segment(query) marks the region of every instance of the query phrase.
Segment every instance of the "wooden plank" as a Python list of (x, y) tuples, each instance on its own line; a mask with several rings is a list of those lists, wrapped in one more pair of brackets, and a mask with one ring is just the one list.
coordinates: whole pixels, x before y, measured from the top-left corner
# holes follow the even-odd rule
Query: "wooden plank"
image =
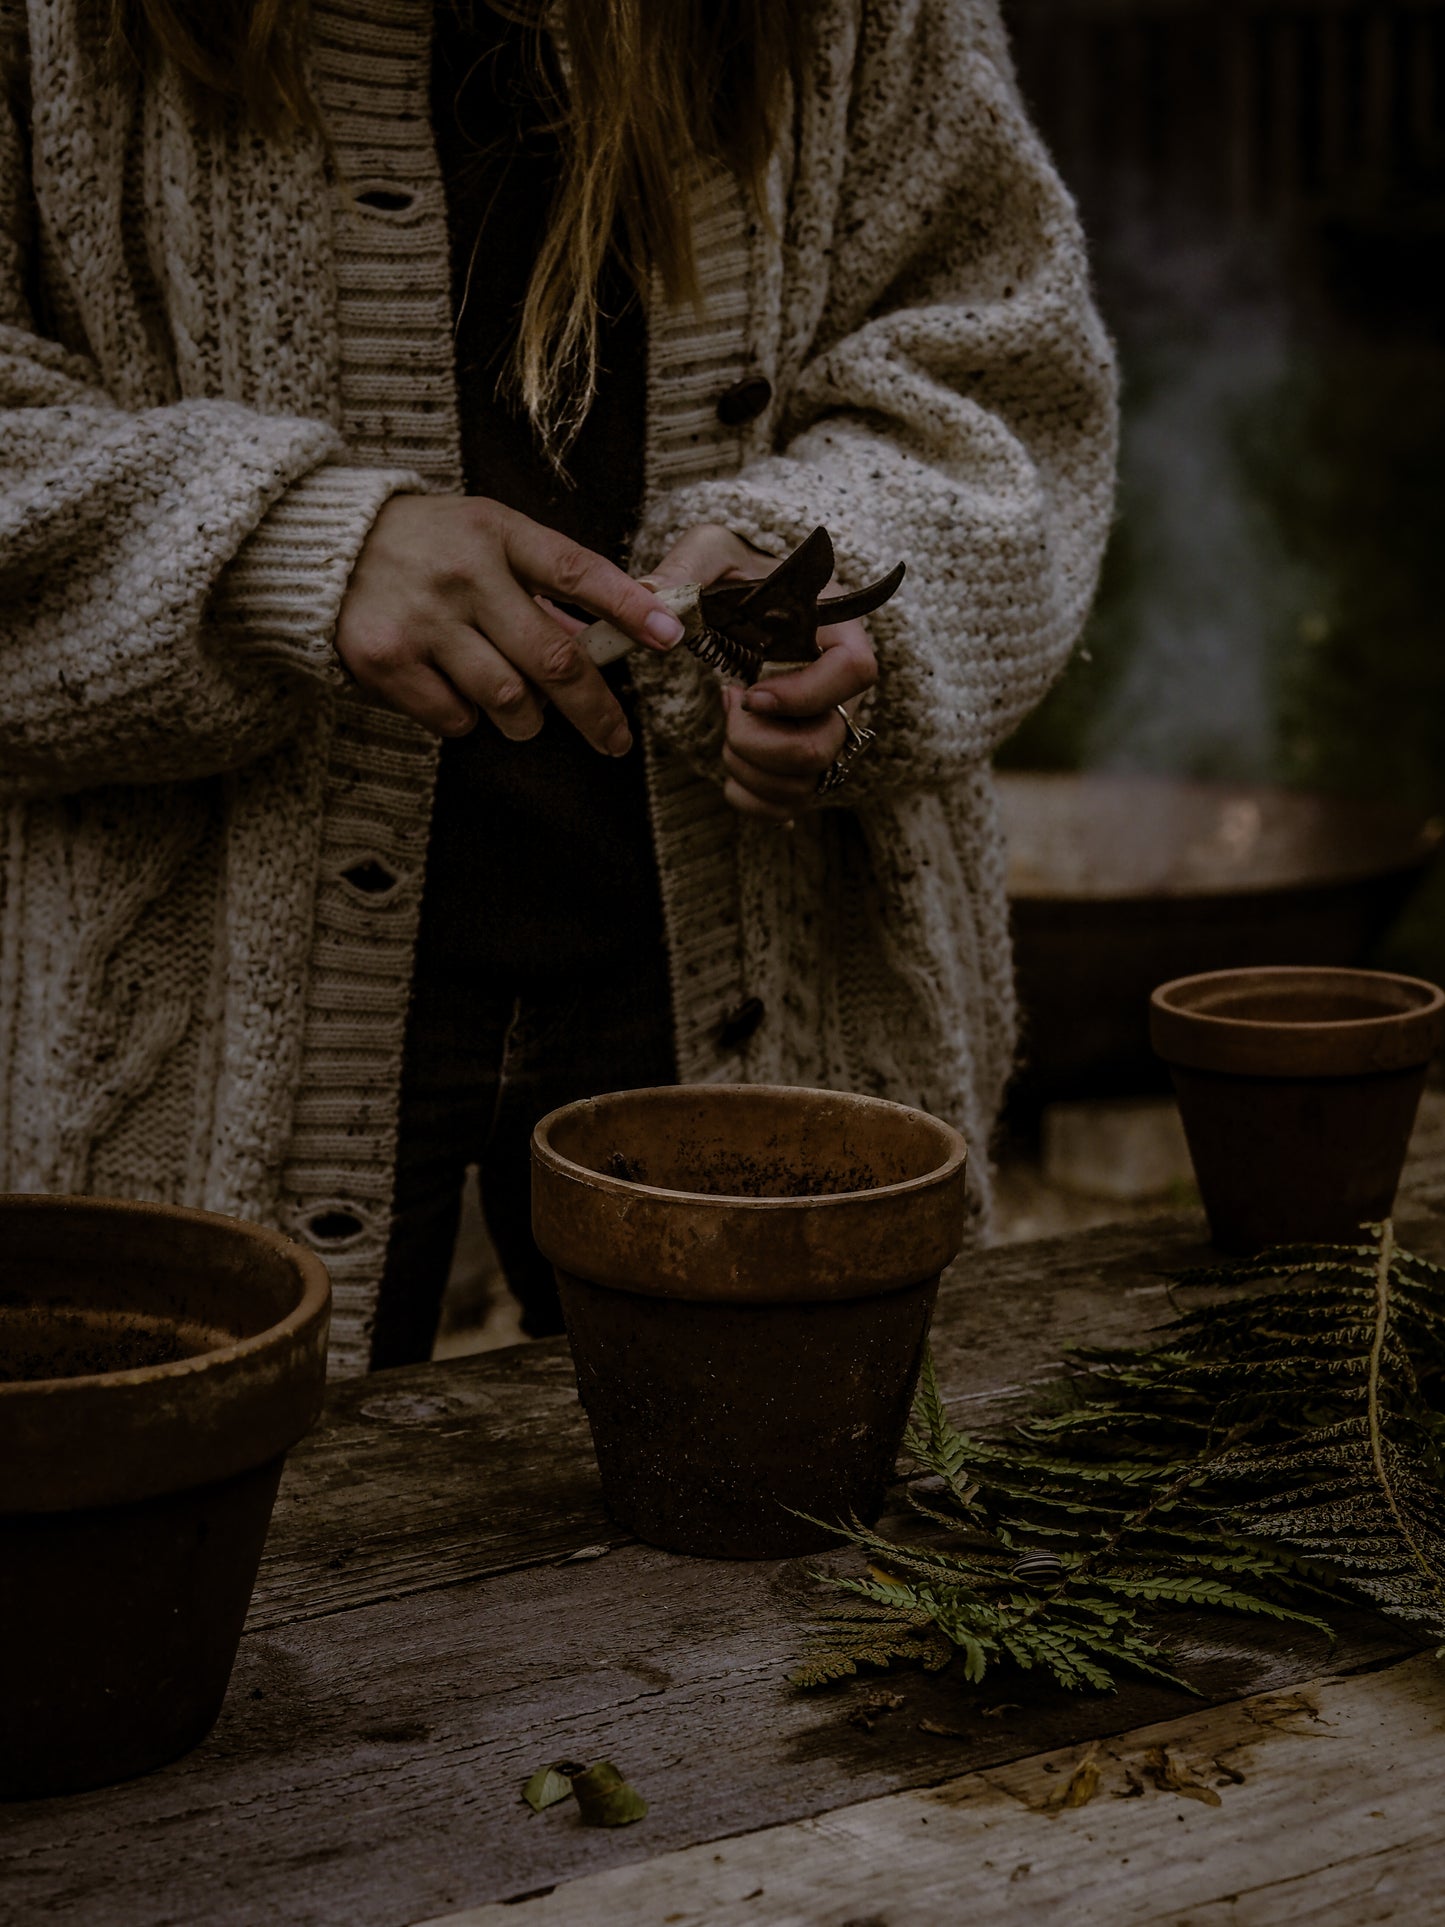
[[(1089, 1748), (1074, 1747), (723, 1843), (701, 1846), (579, 1880), (519, 1906), (486, 1905), (447, 1917), (445, 1927), (644, 1927), (664, 1921), (722, 1927), (851, 1921), (913, 1927), (977, 1918), (997, 1927), (1034, 1927), (1041, 1920), (1109, 1921), (1111, 1927), (1259, 1927), (1299, 1923), (1332, 1927), (1439, 1919), (1445, 1874), (1445, 1838), (1438, 1827), (1438, 1736), (1445, 1717), (1445, 1676), (1433, 1659), (1418, 1658), (1369, 1677), (1333, 1678), (1129, 1733), (1091, 1752), (1102, 1781), (1089, 1805), (1049, 1815), (1047, 1808)], [(1156, 1787), (1150, 1772), (1160, 1746), (1216, 1793), (1218, 1807)]]
[[(253, 1630), (565, 1557), (595, 1545), (623, 1542), (606, 1517), (565, 1341), (557, 1340), (344, 1383), (333, 1389), (322, 1424), (290, 1457), (248, 1623)], [(1180, 1213), (1038, 1243), (970, 1253), (951, 1270), (940, 1292), (932, 1339), (942, 1385), (964, 1423), (980, 1427), (1022, 1410), (1073, 1345), (1136, 1343), (1169, 1315), (1168, 1273), (1211, 1259), (1198, 1214)], [(1428, 1093), (1401, 1194), (1402, 1236), (1428, 1254), (1445, 1255), (1445, 1093)]]
[(619, 1536), (606, 1517), (567, 1345), (561, 1339), (424, 1368), (388, 1372), (345, 1382), (330, 1392), (323, 1421), (289, 1458), (247, 1624), (251, 1630), (563, 1556)]
[[(345, 1382), (330, 1393), (323, 1423), (291, 1454), (248, 1622), (251, 1630), (560, 1558), (593, 1545), (622, 1541), (606, 1517), (565, 1341), (558, 1340)], [(933, 1342), (943, 1385), (974, 1425), (1011, 1414), (1053, 1373), (1069, 1344), (1134, 1342), (1168, 1314), (1162, 1272), (1207, 1257), (1195, 1220), (1186, 1214), (1054, 1241), (974, 1253), (955, 1266), (940, 1293)]]
[[(7, 1810), (0, 1833), (0, 1891), (14, 1917), (112, 1927), (243, 1927), (274, 1918), (292, 1927), (389, 1927), (485, 1900), (501, 1900), (619, 1864), (952, 1777), (1185, 1713), (1194, 1703), (1181, 1691), (1139, 1680), (1111, 1697), (1076, 1699), (1026, 1675), (998, 1674), (973, 1690), (955, 1666), (937, 1677), (902, 1671), (888, 1682), (905, 1703), (868, 1731), (851, 1721), (878, 1679), (804, 1695), (784, 1677), (805, 1641), (812, 1595), (805, 1562), (715, 1564), (629, 1545), (593, 1562), (515, 1572), (273, 1628), (244, 1639), (228, 1701), (213, 1736), (190, 1757), (128, 1786)], [(1175, 1664), (1213, 1701), (1285, 1687), (1329, 1665), (1325, 1642), (1306, 1632), (1183, 1614), (1170, 1622)], [(520, 1786), (539, 1764), (562, 1759), (614, 1759), (652, 1802), (644, 1824), (615, 1832), (585, 1830), (571, 1807), (536, 1817), (519, 1801)], [(1369, 1665), (1401, 1653), (1400, 1633), (1361, 1613), (1345, 1626), (1341, 1661)], [(962, 1730), (962, 1738), (923, 1731), (925, 1719)]]
[[(213, 1737), (189, 1758), (129, 1786), (6, 1810), (0, 1830), (0, 1889), (8, 1915), (140, 1927), (282, 1919), (299, 1927), (382, 1927), (570, 1880), (607, 1867), (992, 1767), (1182, 1713), (1182, 1695), (1139, 1682), (1108, 1700), (1077, 1701), (1011, 1678), (976, 1695), (954, 1674), (901, 1677), (905, 1706), (867, 1732), (849, 1718), (872, 1684), (804, 1697), (784, 1682), (805, 1622), (805, 1563), (717, 1565), (627, 1545), (591, 1562), (537, 1566), (601, 1541), (595, 1480), (562, 1349), (538, 1346), (342, 1387), (324, 1429), (295, 1458), (257, 1621), (243, 1644), (228, 1702)], [(1173, 1217), (1045, 1245), (970, 1255), (948, 1281), (936, 1333), (943, 1382), (971, 1424), (1015, 1411), (1072, 1341), (1137, 1338), (1169, 1310), (1161, 1273), (1201, 1255), (1198, 1220)], [(1181, 1615), (1178, 1660), (1212, 1701), (1283, 1688), (1320, 1667), (1307, 1635)], [(582, 1830), (570, 1809), (533, 1817), (516, 1798), (522, 1779), (546, 1758), (611, 1756), (632, 1773), (654, 1804), (644, 1825), (615, 1834)], [(1403, 1650), (1398, 1632), (1360, 1614), (1345, 1627), (1341, 1662), (1374, 1665)], [(1426, 1159), (1411, 1179), (1425, 1239), (1441, 1240), (1445, 1217), (1433, 1201), (1441, 1160)], [(924, 1719), (962, 1728), (961, 1740), (923, 1731)], [(996, 1695), (1017, 1707), (995, 1720), (982, 1712)]]

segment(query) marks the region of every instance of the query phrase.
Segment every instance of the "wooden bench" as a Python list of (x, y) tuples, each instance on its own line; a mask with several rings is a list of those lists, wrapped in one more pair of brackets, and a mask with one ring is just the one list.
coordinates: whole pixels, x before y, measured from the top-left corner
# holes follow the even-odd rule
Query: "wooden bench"
[[(861, 1927), (1066, 1920), (1232, 1927), (1307, 1919), (1315, 1927), (1445, 1919), (1445, 1833), (1436, 1816), (1445, 1677), (1403, 1629), (1363, 1612), (1347, 1616), (1334, 1650), (1305, 1631), (1195, 1614), (1169, 1622), (1177, 1660), (1204, 1699), (1139, 1680), (1107, 1698), (1074, 1698), (1000, 1672), (975, 1692), (955, 1668), (933, 1676), (907, 1671), (805, 1695), (785, 1681), (807, 1632), (810, 1562), (728, 1564), (681, 1559), (623, 1539), (606, 1518), (562, 1340), (339, 1385), (320, 1428), (292, 1455), (225, 1710), (200, 1750), (143, 1780), (86, 1795), (0, 1809), (0, 1920), (116, 1927), (275, 1922), (291, 1927), (392, 1927), (444, 1918), (480, 1925), (812, 1922)], [(1205, 1256), (1199, 1219), (1183, 1214), (970, 1256), (944, 1282), (934, 1352), (955, 1416), (979, 1426), (1021, 1409), (1071, 1343), (1135, 1340), (1169, 1313), (1164, 1273)], [(584, 1829), (571, 1802), (536, 1816), (520, 1801), (521, 1784), (543, 1762), (614, 1759), (651, 1802), (646, 1820), (615, 1832)], [(1401, 1196), (1401, 1238), (1445, 1256), (1445, 1146), (1430, 1114)], [(1064, 1809), (1059, 1792), (1085, 1760), (1098, 1789), (1086, 1805)], [(898, 1707), (854, 1717), (880, 1689), (903, 1696)]]

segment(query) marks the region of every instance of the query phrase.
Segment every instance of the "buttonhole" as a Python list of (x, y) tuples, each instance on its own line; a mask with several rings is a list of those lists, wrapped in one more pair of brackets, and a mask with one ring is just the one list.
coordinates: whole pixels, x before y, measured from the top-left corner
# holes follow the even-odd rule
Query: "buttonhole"
[(718, 1032), (718, 1045), (723, 1050), (738, 1050), (755, 1035), (767, 1015), (763, 1000), (750, 996), (723, 1017)]
[(342, 1210), (327, 1210), (318, 1213), (307, 1222), (307, 1230), (313, 1239), (323, 1242), (334, 1242), (353, 1237), (365, 1229), (362, 1220), (353, 1213)]
[(380, 188), (371, 188), (356, 193), (355, 200), (359, 204), (381, 212), (403, 212), (411, 208), (416, 197), (412, 191)]
[(381, 894), (391, 889), (397, 881), (396, 876), (374, 857), (357, 862), (342, 873), (343, 878), (359, 890), (370, 895)]

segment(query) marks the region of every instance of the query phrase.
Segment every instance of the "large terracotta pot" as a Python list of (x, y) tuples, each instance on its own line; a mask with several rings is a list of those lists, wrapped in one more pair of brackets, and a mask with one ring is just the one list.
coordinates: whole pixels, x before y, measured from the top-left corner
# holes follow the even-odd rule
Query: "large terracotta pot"
[(219, 1713), (246, 1613), (286, 1451), (313, 1424), (322, 1400), (331, 1289), (321, 1261), (277, 1234), (219, 1216), (157, 1205), (80, 1198), (0, 1197), (0, 1798), (25, 1798), (97, 1786), (145, 1772), (196, 1745)]
[(534, 1135), (533, 1230), (553, 1263), (609, 1511), (643, 1540), (681, 1552), (728, 1557), (786, 1556), (830, 1542), (811, 1519), (876, 1518), (904, 1428), (941, 1270), (958, 1252), (965, 1230), (965, 1144), (957, 1132), (930, 1116), (872, 1098), (786, 1088), (689, 1086), (617, 1094), (568, 1106), (545, 1118)]
[(998, 781), (1009, 856), (1008, 884), (1022, 1025), (1021, 1072), (1011, 1089), (1010, 1111), (1021, 1120), (1041, 1101), (1150, 1091), (1168, 1082), (1150, 1048), (1147, 1015), (1151, 988), (1187, 973), (1288, 964), (1356, 966), (1395, 917), (1441, 843), (1441, 825), (1401, 806), (1294, 792), (1270, 786), (1205, 783), (1138, 775), (1004, 771)]
[(1176, 980), (1154, 990), (1149, 1011), (1154, 1048), (1169, 1066), (1214, 1243), (1225, 1253), (1249, 1254), (1274, 1243), (1354, 1241), (1361, 1225), (1390, 1215), (1430, 1058), (1445, 1036), (1445, 992), (1421, 980), (1371, 971), (1279, 967), (1214, 972)]

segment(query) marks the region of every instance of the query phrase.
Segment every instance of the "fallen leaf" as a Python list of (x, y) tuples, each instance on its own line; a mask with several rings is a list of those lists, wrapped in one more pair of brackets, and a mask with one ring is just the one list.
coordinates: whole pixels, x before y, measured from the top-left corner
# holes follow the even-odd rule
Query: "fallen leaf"
[(902, 1707), (906, 1703), (905, 1696), (901, 1693), (885, 1691), (871, 1694), (848, 1714), (849, 1723), (866, 1731), (872, 1731), (879, 1720)]
[(969, 1729), (951, 1725), (925, 1718), (919, 1722), (919, 1730), (939, 1736), (962, 1739), (973, 1737)]
[(1145, 1754), (1144, 1771), (1159, 1790), (1172, 1792), (1217, 1807), (1223, 1805), (1218, 1791), (1199, 1780), (1187, 1763), (1174, 1759), (1165, 1745), (1150, 1747)]
[[(1316, 1724), (1326, 1723), (1316, 1704), (1304, 1694), (1299, 1692), (1273, 1695), (1244, 1703), (1243, 1709), (1247, 1717), (1256, 1724), (1279, 1727), (1289, 1720), (1299, 1718), (1306, 1719)], [(1300, 1731), (1300, 1728), (1286, 1728), (1291, 1731)]]
[(998, 1718), (1010, 1710), (1022, 1710), (1018, 1703), (1002, 1703), (995, 1705), (981, 1708), (981, 1715), (986, 1718)]
[(610, 1762), (601, 1760), (573, 1778), (570, 1789), (576, 1795), (583, 1825), (602, 1827), (622, 1826), (641, 1820), (648, 1811), (647, 1801), (626, 1782), (619, 1770)]
[(1115, 1789), (1112, 1797), (1122, 1799), (1142, 1797), (1144, 1793), (1143, 1783), (1137, 1775), (1131, 1769), (1126, 1766), (1124, 1770), (1126, 1783), (1124, 1789)]
[(1065, 1783), (1051, 1792), (1039, 1808), (1055, 1818), (1062, 1811), (1082, 1807), (1092, 1800), (1098, 1790), (1101, 1776), (1096, 1758), (1097, 1746), (1091, 1746), (1081, 1760), (1076, 1764)]
[(612, 1549), (609, 1544), (597, 1544), (583, 1547), (567, 1555), (556, 1563), (576, 1563), (592, 1561), (608, 1555)]
[(522, 1790), (522, 1798), (537, 1813), (571, 1796), (573, 1789), (571, 1777), (553, 1764), (539, 1769), (529, 1778)]

